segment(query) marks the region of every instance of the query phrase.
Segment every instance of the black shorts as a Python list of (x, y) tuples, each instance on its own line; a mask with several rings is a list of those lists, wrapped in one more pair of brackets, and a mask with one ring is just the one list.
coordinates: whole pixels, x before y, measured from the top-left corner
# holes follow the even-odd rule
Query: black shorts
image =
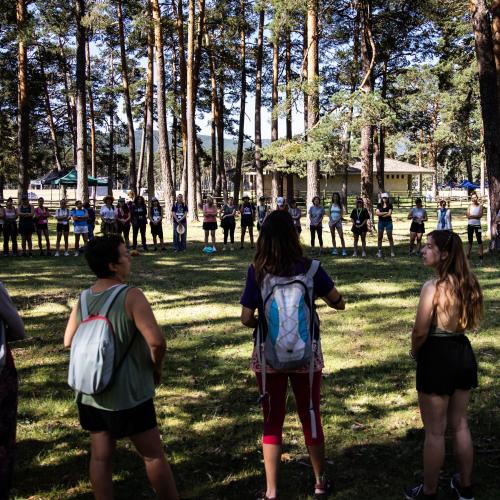
[(360, 236), (367, 233), (367, 226), (365, 225), (360, 228), (356, 227), (353, 223), (351, 230), (352, 231), (354, 236)]
[(203, 225), (203, 230), (216, 230), (218, 226), (217, 227), (217, 222), (204, 222)]
[(19, 232), (21, 235), (28, 236), (32, 235), (35, 231), (35, 226), (33, 222), (31, 221), (20, 221), (19, 226)]
[(410, 228), (410, 232), (421, 234), (424, 234), (425, 232), (425, 227), (424, 223), (418, 223), (414, 221), (411, 224)]
[(471, 246), (473, 244), (473, 240), (474, 234), (475, 232), (477, 242), (480, 246), (482, 243), (482, 231), (481, 226), (469, 225), (468, 224), (467, 229), (468, 242)]
[(151, 222), (150, 226), (151, 230), (151, 234), (154, 238), (156, 236), (158, 237), (163, 238), (163, 232), (162, 225), (160, 224), (152, 224)]
[(113, 411), (104, 410), (80, 403), (78, 403), (79, 416), (81, 427), (85, 430), (91, 432), (99, 432), (104, 431), (109, 432), (112, 438), (118, 439), (135, 435), (146, 431), (155, 428), (157, 424), (155, 410), (153, 400), (149, 399), (135, 407), (123, 410)]
[(253, 219), (249, 218), (242, 217), (241, 220), (241, 227), (254, 227), (254, 223)]
[(36, 223), (36, 230), (37, 232), (42, 231), (48, 229), (48, 223)]
[(418, 352), (417, 360), (416, 383), (417, 391), (428, 394), (452, 395), (456, 389), (467, 390), (477, 387), (478, 383), (477, 372), (477, 363), (468, 338), (464, 335), (452, 335), (440, 337), (430, 335)]
[(64, 233), (68, 233), (69, 231), (69, 224), (65, 224), (57, 223), (56, 228), (56, 232)]

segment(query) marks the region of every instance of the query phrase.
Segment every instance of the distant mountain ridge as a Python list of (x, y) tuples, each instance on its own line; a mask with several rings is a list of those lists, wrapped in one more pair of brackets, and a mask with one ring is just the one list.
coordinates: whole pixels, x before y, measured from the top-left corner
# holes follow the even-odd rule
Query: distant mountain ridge
[[(237, 149), (237, 138), (224, 138), (224, 150), (231, 153), (236, 153)], [(205, 151), (209, 153), (211, 152), (211, 137), (207, 135), (198, 135), (198, 137), (202, 142), (202, 146)], [(142, 131), (139, 130), (135, 132), (135, 137), (136, 153), (139, 154), (141, 145)], [(159, 132), (154, 129), (154, 152), (156, 153), (159, 148)], [(117, 146), (117, 152), (125, 155), (128, 151), (128, 146)], [(249, 149), (253, 147), (253, 143), (249, 140), (245, 140), (244, 149)], [(263, 139), (263, 145), (265, 146), (271, 142), (267, 139)], [(171, 135), (169, 135), (169, 141), (171, 141)]]

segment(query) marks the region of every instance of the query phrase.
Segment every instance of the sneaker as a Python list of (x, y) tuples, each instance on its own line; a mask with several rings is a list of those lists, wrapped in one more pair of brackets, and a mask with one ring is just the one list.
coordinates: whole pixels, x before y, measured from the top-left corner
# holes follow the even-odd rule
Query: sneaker
[(57, 251), (54, 253), (54, 257), (59, 257), (60, 255), (59, 251)]
[(391, 251), (390, 255), (392, 256), (390, 257), (395, 257), (396, 256), (394, 252), (395, 251)]
[(223, 252), (227, 251), (227, 247), (225, 244), (222, 249)]
[(67, 251), (65, 251), (64, 254), (64, 256), (70, 256), (70, 253)]
[(341, 255), (343, 256), (347, 256), (347, 252), (346, 249), (343, 249)]
[(314, 487), (314, 498), (319, 500), (320, 499), (325, 499), (331, 494), (333, 487), (332, 483), (326, 478), (323, 478), (322, 482), (320, 483), (316, 483)]
[(473, 490), (471, 486), (467, 487), (461, 487), (460, 484), (459, 474), (455, 473), (452, 477), (450, 485), (452, 490), (454, 491), (457, 496), (458, 500), (474, 500)]
[(378, 258), (382, 258), (382, 251), (380, 250), (378, 250), (377, 255)]
[(358, 255), (357, 251), (354, 251), (352, 255), (353, 257), (357, 257)]
[(429, 499), (437, 499), (437, 494), (428, 495), (424, 494), (424, 489), (423, 484), (418, 484), (420, 485), (410, 486), (406, 487), (404, 491), (405, 497), (406, 500)]
[(331, 255), (338, 255), (337, 249), (335, 248), (331, 251)]
[(367, 256), (365, 251), (362, 252), (362, 257), (365, 258), (367, 257), (365, 256)]
[(77, 251), (79, 250), (75, 251), (74, 256), (77, 257), (79, 256), (79, 251)]
[(234, 251), (235, 249), (236, 248), (232, 245), (230, 248), (231, 251)]
[(211, 252), (216, 252), (216, 247), (214, 246), (211, 247)]

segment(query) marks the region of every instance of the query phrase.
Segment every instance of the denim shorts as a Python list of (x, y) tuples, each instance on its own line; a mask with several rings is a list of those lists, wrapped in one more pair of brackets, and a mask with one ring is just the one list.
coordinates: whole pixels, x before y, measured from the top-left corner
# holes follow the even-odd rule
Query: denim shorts
[(378, 224), (378, 231), (381, 232), (385, 229), (387, 231), (391, 231), (392, 233), (393, 228), (393, 224), (392, 220), (389, 220), (379, 219)]

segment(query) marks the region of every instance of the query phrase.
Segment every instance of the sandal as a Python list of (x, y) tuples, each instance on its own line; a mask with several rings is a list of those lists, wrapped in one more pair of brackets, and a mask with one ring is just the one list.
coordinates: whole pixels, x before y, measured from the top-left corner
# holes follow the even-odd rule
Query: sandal
[(256, 499), (265, 500), (278, 500), (279, 497), (278, 496), (274, 497), (268, 497), (265, 490), (258, 492), (255, 497)]
[(314, 487), (314, 498), (317, 500), (322, 500), (327, 498), (331, 493), (333, 489), (333, 485), (332, 484), (327, 478), (323, 478), (322, 482), (320, 483), (316, 483)]

